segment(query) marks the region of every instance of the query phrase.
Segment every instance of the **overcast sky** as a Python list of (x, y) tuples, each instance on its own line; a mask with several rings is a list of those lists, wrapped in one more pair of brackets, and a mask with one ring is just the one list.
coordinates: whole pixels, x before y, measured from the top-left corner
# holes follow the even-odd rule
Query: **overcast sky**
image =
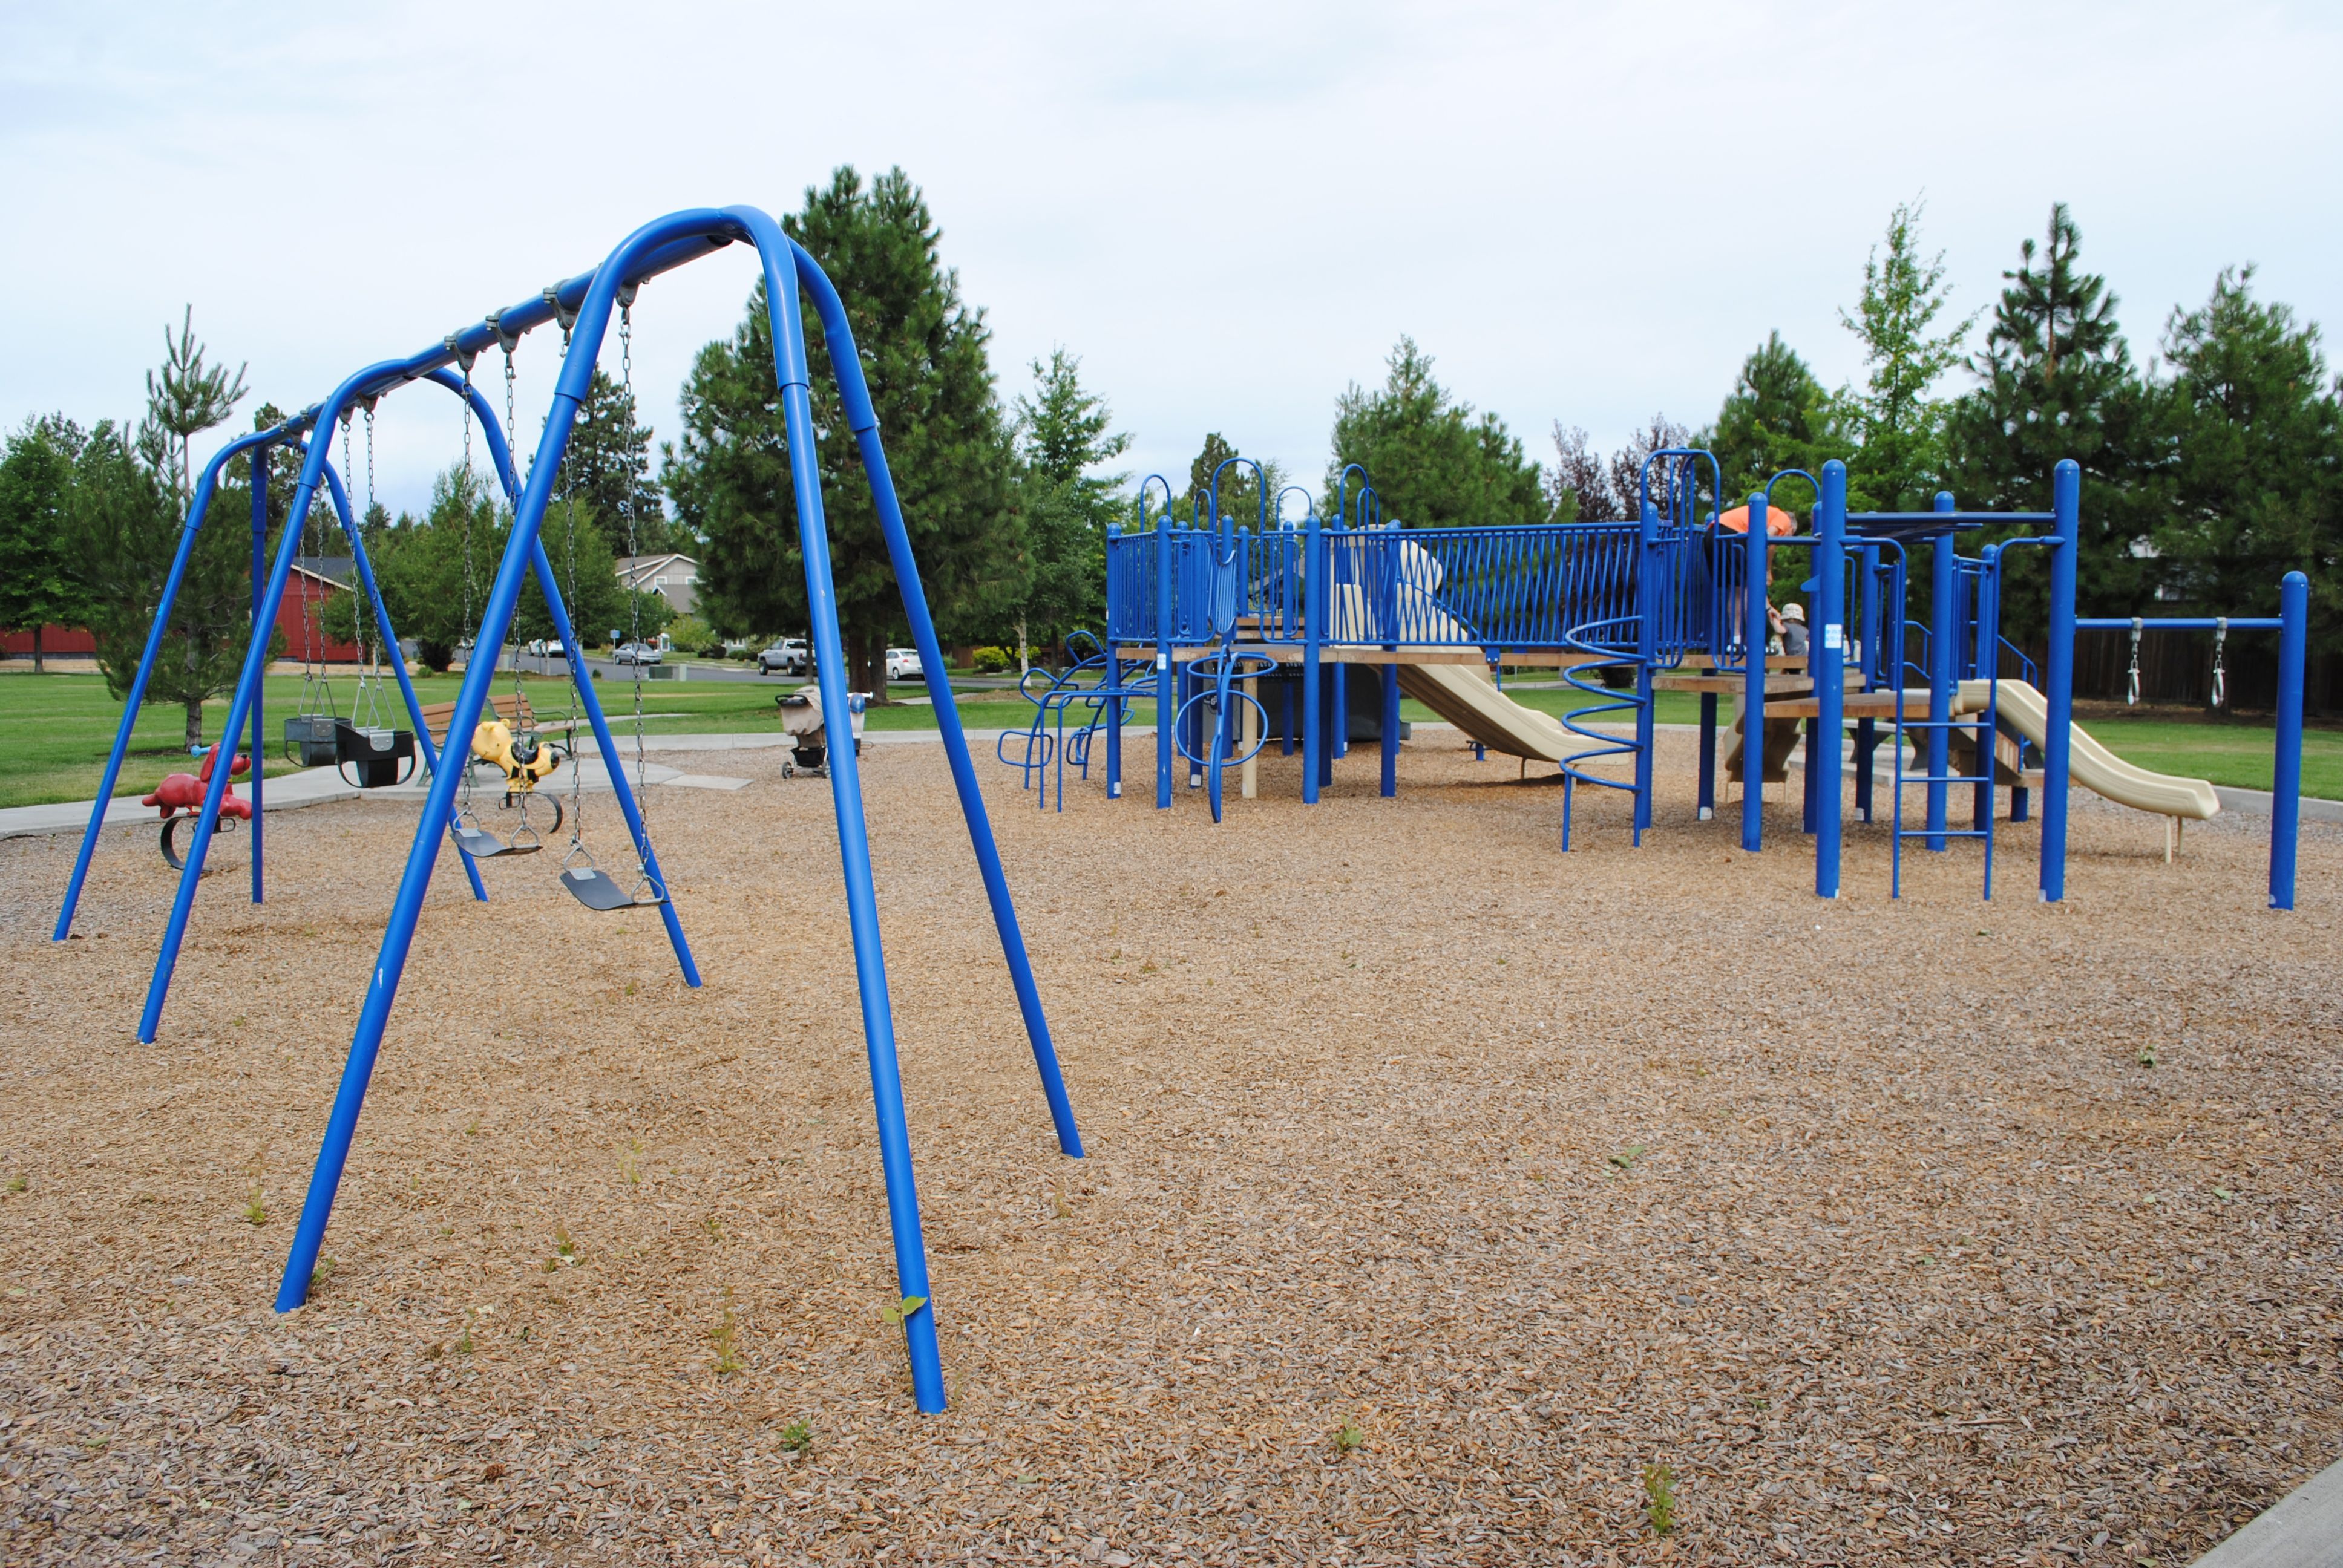
[[(1557, 418), (1612, 445), (1656, 410), (1694, 425), (1712, 417), (1745, 353), (1776, 327), (1835, 385), (1859, 369), (1839, 319), (1894, 203), (1926, 196), (1926, 241), (1946, 252), (1960, 309), (1985, 307), (2054, 199), (2073, 204), (2088, 265), (2110, 276), (2136, 355), (2147, 357), (2174, 304), (2199, 302), (2224, 264), (2258, 262), (2260, 289), (2321, 323), (2343, 320), (2335, 156), (2343, 144), (2343, 8), (2331, 5), (1885, 5), (1296, 4), (834, 5), (381, 4), (350, 9), (177, 4), (0, 6), (0, 296), (7, 300), (0, 416), (135, 417), (166, 323), (188, 303), (215, 355), (249, 363), (254, 399), (306, 405), (361, 364), (406, 353), (597, 262), (630, 227), (675, 207), (746, 203), (786, 212), (837, 165), (901, 166), (926, 190), (968, 299), (987, 310), (1004, 398), (1030, 385), (1026, 363), (1062, 343), (1135, 438), (1130, 467), (1181, 474), (1210, 428), (1317, 483), (1336, 396), (1412, 334), (1458, 396), (1501, 415), (1541, 457)], [(656, 282), (638, 307), (637, 389), (662, 438), (691, 354), (738, 323), (754, 264), (730, 250)], [(383, 499), (412, 508), (461, 441), (453, 400), (416, 389), (384, 404), (377, 460)], [(557, 345), (544, 333), (522, 350), (522, 426), (533, 442)]]

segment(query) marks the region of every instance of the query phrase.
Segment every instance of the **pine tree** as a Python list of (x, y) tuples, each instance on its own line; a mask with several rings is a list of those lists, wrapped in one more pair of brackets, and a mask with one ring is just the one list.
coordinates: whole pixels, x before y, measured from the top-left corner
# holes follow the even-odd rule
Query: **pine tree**
[(1920, 204), (1902, 202), (1890, 214), (1884, 257), (1875, 246), (1866, 260), (1862, 298), (1854, 317), (1842, 312), (1842, 323), (1864, 343), (1866, 369), (1865, 387), (1841, 398), (1848, 431), (1857, 445), (1849, 465), (1849, 502), (1853, 509), (1926, 509), (1945, 474), (1944, 405), (1930, 395), (1946, 372), (1961, 362), (1960, 346), (1975, 318), (1964, 318), (1941, 334), (1930, 331), (1950, 300), (1942, 253), (1924, 259), (1919, 241)]
[(141, 449), (152, 466), (174, 477), (176, 491), (183, 500), (192, 496), (190, 446), (193, 437), (223, 423), (246, 393), (246, 365), (231, 375), (225, 368), (206, 366), (204, 347), (192, 337), (192, 306), (186, 307), (177, 337), (166, 326), (166, 363), (146, 376), (148, 410), (140, 432)]
[(1383, 517), (1416, 527), (1515, 525), (1547, 522), (1554, 513), (1538, 464), (1526, 460), (1522, 445), (1494, 413), (1475, 414), (1470, 404), (1454, 400), (1433, 376), (1433, 360), (1404, 335), (1390, 354), (1384, 386), (1371, 394), (1353, 382), (1338, 399), (1326, 487), (1330, 507), (1342, 472), (1352, 463), (1363, 465), (1382, 499)]
[(1060, 347), (1046, 362), (1033, 361), (1034, 391), (1020, 397), (1015, 407), (1015, 432), (1022, 470), (1020, 486), (1030, 568), (1015, 613), (1021, 668), (1034, 635), (1055, 644), (1069, 632), (1096, 618), (1103, 607), (1105, 528), (1119, 508), (1114, 496), (1128, 476), (1100, 477), (1093, 471), (1124, 453), (1131, 437), (1111, 430), (1111, 412), (1103, 399), (1083, 388), (1079, 378), (1080, 360)]
[(2187, 614), (2268, 615), (2275, 612), (2280, 577), (2302, 569), (2310, 578), (2315, 646), (2324, 652), (2343, 638), (2343, 415), (2315, 325), (2300, 322), (2289, 307), (2252, 297), (2253, 267), (2223, 270), (2207, 304), (2194, 311), (2174, 310), (2165, 332), (2164, 351), (2173, 369), (2168, 421), (2173, 437), (2170, 520), (2154, 535)]
[(1825, 460), (1850, 458), (1854, 447), (1843, 427), (1842, 410), (1800, 356), (1775, 332), (1745, 360), (1734, 387), (1720, 409), (1715, 427), (1692, 438), (1692, 445), (1707, 448), (1717, 457), (1728, 506), (1744, 500), (1776, 475), (1794, 468), (1817, 475)]
[[(97, 660), (114, 697), (124, 698), (136, 671), (179, 539), (184, 516), (173, 474), (148, 462), (146, 446), (109, 422), (100, 422), (76, 457), (67, 528), (86, 595), (87, 623), (96, 641)], [(192, 748), (204, 740), (204, 702), (234, 687), (250, 637), (250, 505), (247, 487), (225, 483), (218, 487), (177, 592), (146, 690), (149, 700), (183, 706), (185, 743)], [(272, 645), (282, 647), (282, 636), (271, 628)]]
[[(1193, 516), (1205, 523), (1212, 521), (1210, 504), (1214, 476), (1218, 474), (1217, 513), (1245, 528), (1277, 527), (1279, 520), (1277, 498), (1288, 483), (1288, 474), (1274, 457), (1229, 464), (1242, 454), (1219, 431), (1209, 432), (1190, 469), (1190, 495)], [(1262, 471), (1257, 477), (1252, 463), (1259, 462)], [(1358, 489), (1354, 481), (1350, 491), (1354, 497)]]
[[(2050, 509), (2052, 470), (2069, 457), (2081, 465), (2085, 479), (2078, 553), (2078, 601), (2090, 615), (2138, 614), (2153, 597), (2155, 561), (2137, 546), (2149, 528), (2153, 468), (2157, 461), (2148, 390), (2136, 372), (2115, 316), (2119, 301), (2100, 276), (2083, 272), (2077, 260), (2080, 233), (2064, 202), (2052, 206), (2042, 249), (2030, 238), (2021, 244), (2019, 267), (2008, 273), (1982, 349), (1967, 364), (1981, 384), (1954, 404), (1947, 419), (1948, 478), (1964, 506), (1976, 509), (2039, 511)], [(2039, 551), (2019, 551), (2007, 558), (2003, 611), (2004, 634), (2016, 637), (2038, 632), (2046, 622), (2046, 560)]]
[[(1022, 551), (1022, 517), (1015, 508), (1013, 453), (989, 364), (990, 332), (981, 311), (962, 299), (957, 273), (940, 262), (940, 234), (920, 191), (899, 167), (865, 185), (851, 166), (840, 166), (827, 189), (808, 189), (804, 209), (783, 222), (837, 285), (853, 329), (924, 585), (940, 622), (985, 599), (996, 560)], [(804, 576), (762, 283), (733, 337), (703, 347), (682, 391), (683, 441), (668, 455), (663, 475), (683, 526), (703, 540), (702, 609), (717, 627), (733, 632), (775, 632), (805, 623)], [(902, 621), (895, 578), (855, 446), (841, 413), (820, 325), (809, 300), (803, 303), (825, 508), (850, 679), (865, 690), (883, 691), (883, 648)]]
[(62, 414), (30, 419), (7, 441), (5, 458), (0, 458), (0, 630), (31, 632), (35, 674), (44, 669), (44, 628), (50, 625), (74, 626), (87, 618), (82, 578), (69, 537), (71, 492), (75, 462), (87, 437)]
[(694, 542), (669, 525), (661, 491), (651, 477), (651, 429), (637, 424), (638, 407), (633, 395), (598, 366), (564, 453), (557, 495), (590, 508), (622, 548), (631, 520), (636, 548), (644, 556), (689, 549)]

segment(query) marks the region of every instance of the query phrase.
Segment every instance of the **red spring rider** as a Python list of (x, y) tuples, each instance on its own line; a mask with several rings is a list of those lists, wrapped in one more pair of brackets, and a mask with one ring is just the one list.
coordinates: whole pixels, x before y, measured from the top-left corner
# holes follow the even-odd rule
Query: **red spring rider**
[[(163, 779), (155, 791), (142, 798), (141, 804), (158, 808), (162, 811), (161, 851), (168, 865), (175, 869), (184, 869), (184, 859), (176, 847), (176, 834), (181, 824), (194, 821), (201, 807), (220, 749), (216, 747), (202, 749), (203, 761), (198, 774), (171, 773)], [(224, 794), (215, 819), (215, 831), (232, 831), (235, 819), (250, 819), (251, 802), (236, 795), (232, 781)], [(232, 759), (229, 770), (231, 780), (249, 771), (249, 759), (239, 754)]]

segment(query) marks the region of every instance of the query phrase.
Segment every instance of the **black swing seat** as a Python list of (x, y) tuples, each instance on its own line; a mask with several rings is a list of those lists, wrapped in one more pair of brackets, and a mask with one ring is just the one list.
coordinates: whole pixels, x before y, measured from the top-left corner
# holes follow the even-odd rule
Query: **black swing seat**
[(654, 907), (667, 900), (656, 895), (639, 900), (624, 890), (616, 879), (598, 868), (588, 866), (564, 869), (560, 875), (561, 883), (587, 908), (599, 911), (608, 911), (634, 907)]
[(453, 829), (458, 847), (468, 855), (476, 859), (535, 853), (542, 847), (541, 843), (508, 843), (474, 826), (459, 822)]

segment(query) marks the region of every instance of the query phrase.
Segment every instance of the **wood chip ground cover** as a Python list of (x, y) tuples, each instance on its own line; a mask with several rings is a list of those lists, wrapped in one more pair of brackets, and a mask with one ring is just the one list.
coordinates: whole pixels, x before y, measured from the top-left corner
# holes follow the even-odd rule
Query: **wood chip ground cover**
[[(2338, 835), (2306, 829), (2298, 913), (2264, 911), (2262, 823), (2196, 826), (2169, 869), (2157, 821), (2078, 800), (2069, 904), (2034, 901), (2036, 826), (2004, 829), (1996, 901), (1979, 903), (1976, 846), (1907, 860), (1907, 898), (1887, 900), (1885, 829), (1851, 829), (1845, 899), (1819, 904), (1794, 805), (1769, 804), (1765, 853), (1742, 854), (1734, 821), (1694, 822), (1687, 741), (1663, 739), (1656, 829), (1630, 849), (1620, 799), (1583, 801), (1577, 849), (1556, 852), (1560, 795), (1438, 741), (1407, 750), (1399, 800), (1375, 798), (1372, 748), (1343, 761), (1326, 804), (1306, 809), (1282, 758), (1218, 829), (1187, 791), (1169, 814), (1076, 781), (1060, 815), (989, 769), (986, 787), (1091, 1156), (1057, 1155), (939, 749), (874, 745), (865, 761), (872, 843), (952, 1409), (917, 1415), (886, 1308), (895, 1290), (827, 787), (732, 753), (743, 792), (657, 791), (652, 821), (708, 984), (683, 989), (655, 917), (591, 915), (554, 887), (552, 856), (488, 864), (488, 906), (442, 861), (307, 1310), (268, 1310), (413, 819), (365, 800), (270, 818), (271, 900), (249, 904), (238, 839), (205, 888), (157, 1046), (130, 1038), (172, 887), (146, 830), (106, 837), (75, 942), (46, 941), (72, 841), (0, 846), (0, 1561), (246, 1563), (2182, 1563), (2338, 1454)], [(1673, 1490), (1673, 1533), (1652, 1529), (1652, 1487)]]

